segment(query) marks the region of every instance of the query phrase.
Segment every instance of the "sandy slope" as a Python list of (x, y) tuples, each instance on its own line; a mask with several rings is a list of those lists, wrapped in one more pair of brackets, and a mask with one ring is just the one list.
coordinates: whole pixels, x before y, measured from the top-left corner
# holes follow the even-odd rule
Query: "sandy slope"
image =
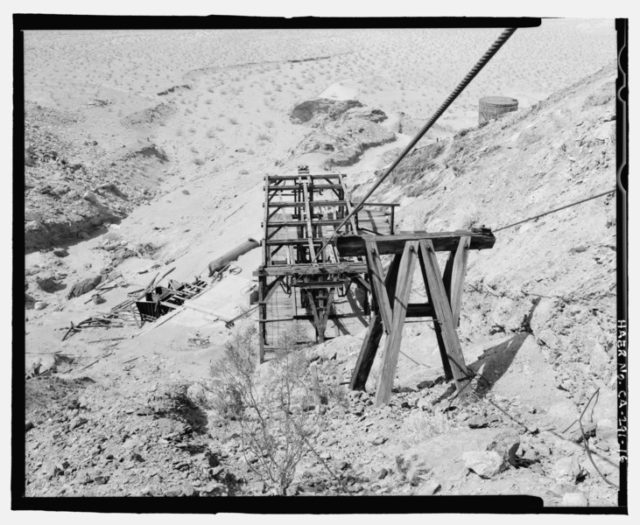
[[(106, 160), (152, 144), (167, 155), (167, 164), (136, 166), (142, 179), (153, 182), (157, 196), (125, 211), (122, 220), (94, 238), (68, 246), (68, 257), (41, 250), (27, 255), (28, 293), (49, 307), (27, 312), (27, 365), (61, 351), (74, 362), (58, 362), (59, 375), (28, 380), (29, 417), (36, 427), (27, 433), (29, 494), (141, 494), (258, 492), (232, 438), (206, 423), (206, 409), (185, 402), (183, 387), (206, 382), (230, 330), (192, 311), (141, 335), (136, 327), (87, 331), (61, 343), (62, 327), (121, 302), (128, 291), (144, 286), (155, 272), (177, 267), (171, 277), (187, 280), (204, 272), (207, 262), (249, 236), (260, 238), (262, 175), (294, 171), (301, 161), (320, 169), (324, 155), (300, 155), (296, 148), (314, 128), (289, 121), (293, 104), (316, 97), (354, 98), (389, 115), (383, 124), (396, 133), (396, 141), (365, 151), (358, 163), (344, 168), (357, 195), (446, 94), (494, 37), (496, 31), (438, 31), (363, 31), (263, 32), (247, 33), (175, 32), (169, 40), (161, 33), (54, 33), (26, 36), (26, 99), (57, 110), (81, 113), (82, 119), (66, 127), (51, 123), (50, 131), (67, 139), (88, 160), (92, 154), (79, 140), (97, 141)], [(480, 224), (498, 227), (609, 188), (613, 175), (612, 68), (566, 87), (610, 62), (615, 48), (612, 33), (604, 23), (554, 21), (537, 30), (520, 31), (445, 116), (436, 134), (444, 148), (418, 150), (383, 190), (386, 199), (402, 201), (400, 217), (404, 228), (438, 230)], [(602, 199), (499, 234), (495, 249), (471, 256), (461, 327), (467, 361), (487, 371), (513, 364), (497, 381), (494, 392), (533, 427), (568, 422), (597, 385), (604, 391), (598, 407), (599, 453), (613, 458), (612, 423), (613, 354), (614, 202)], [(366, 397), (353, 396), (348, 408), (330, 407), (331, 423), (318, 442), (335, 467), (348, 461), (356, 493), (423, 493), (429, 486), (409, 478), (395, 458), (415, 446), (404, 462), (419, 462), (443, 493), (534, 493), (557, 505), (565, 492), (583, 491), (594, 504), (613, 504), (616, 495), (591, 469), (579, 447), (547, 434), (521, 436), (522, 451), (539, 460), (533, 469), (510, 469), (487, 481), (467, 474), (460, 459), (466, 450), (485, 447), (511, 424), (486, 404), (472, 403), (443, 422), (438, 401), (448, 385), (416, 390), (417, 383), (440, 376), (435, 340), (428, 326), (411, 325), (404, 340), (397, 384), (413, 389), (397, 396), (390, 410), (375, 411)], [(105, 305), (84, 304), (88, 296), (65, 300), (66, 288), (50, 294), (40, 289), (36, 279), (51, 275), (64, 286), (115, 264), (106, 246), (118, 242), (132, 248), (148, 242), (160, 249), (144, 257), (130, 257), (115, 265), (124, 286), (105, 294)], [(261, 255), (256, 250), (237, 261), (242, 272), (217, 284), (199, 301), (208, 308), (229, 316), (248, 305), (247, 288)], [(451, 138), (456, 131), (475, 124), (477, 98), (490, 93), (519, 97), (523, 110), (486, 127)], [(315, 350), (348, 378), (362, 333), (337, 339)], [(554, 480), (558, 460), (567, 455), (589, 472), (582, 484)], [(221, 450), (226, 476), (211, 475), (205, 448)], [(322, 468), (310, 457), (300, 472), (322, 481)], [(298, 479), (300, 491), (327, 493), (328, 485), (313, 485)], [(467, 421), (478, 414), (487, 419), (486, 429), (471, 428)], [(452, 461), (431, 465), (430, 446)], [(360, 451), (373, 440), (377, 453), (364, 459)], [(522, 376), (541, 378), (539, 383), (522, 384)], [(529, 328), (522, 325), (524, 315), (532, 312)], [(90, 105), (95, 100), (109, 100), (107, 106)], [(94, 440), (104, 444), (87, 452)], [(52, 391), (57, 400), (47, 406)]]

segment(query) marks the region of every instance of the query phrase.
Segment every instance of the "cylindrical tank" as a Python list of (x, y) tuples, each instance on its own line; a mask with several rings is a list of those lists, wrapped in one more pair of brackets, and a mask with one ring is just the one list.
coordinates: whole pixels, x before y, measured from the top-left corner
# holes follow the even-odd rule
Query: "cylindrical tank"
[(249, 251), (259, 246), (259, 242), (251, 238), (249, 239), (228, 252), (222, 256), (210, 262), (208, 266), (209, 270), (209, 277), (213, 276), (215, 272), (220, 270), (228, 264)]
[(518, 109), (518, 100), (513, 98), (500, 96), (490, 96), (481, 98), (479, 102), (479, 125), (482, 125), (492, 119), (498, 118), (505, 113), (515, 111)]

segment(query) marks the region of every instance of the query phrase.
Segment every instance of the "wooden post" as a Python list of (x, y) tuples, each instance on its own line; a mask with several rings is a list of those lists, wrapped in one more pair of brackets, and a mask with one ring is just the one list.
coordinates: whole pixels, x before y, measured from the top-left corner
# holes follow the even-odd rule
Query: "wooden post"
[(312, 290), (304, 289), (307, 299), (307, 301), (311, 310), (313, 318), (313, 322), (316, 333), (316, 338), (318, 342), (324, 342), (324, 334), (321, 330), (321, 321), (317, 309), (315, 302), (315, 298)]
[(429, 299), (434, 309), (434, 317), (441, 333), (438, 343), (442, 342), (441, 351), (443, 358), (450, 362), (451, 369), (456, 382), (456, 386), (459, 391), (468, 377), (466, 366), (455, 327), (453, 323), (453, 316), (439, 268), (435, 251), (431, 240), (419, 240), (421, 268)]
[[(364, 390), (383, 332), (382, 322), (375, 296), (373, 296), (373, 310), (370, 321), (353, 374), (351, 379), (350, 388), (354, 390)], [(390, 265), (385, 278), (385, 291), (390, 301), (393, 301), (401, 255), (396, 255)]]
[(410, 294), (413, 274), (418, 247), (418, 241), (406, 242), (398, 272), (398, 280), (396, 288), (392, 322), (385, 344), (384, 361), (376, 394), (376, 403), (379, 405), (388, 403), (390, 396), (397, 364), (408, 302)]
[(367, 251), (367, 256), (370, 278), (373, 292), (382, 321), (384, 329), (387, 334), (390, 332), (392, 319), (392, 311), (388, 293), (385, 288), (384, 277), (384, 273), (381, 262), (376, 243), (372, 238), (366, 238), (365, 240)]
[[(303, 195), (305, 205), (305, 209), (307, 230), (308, 241), (310, 253), (311, 260), (314, 261), (316, 260), (316, 254), (314, 244), (314, 234), (311, 221), (312, 220), (310, 202), (310, 193), (308, 190), (308, 181), (302, 181)], [(310, 180), (309, 176), (307, 179)]]
[(458, 328), (461, 308), (461, 301), (468, 256), (468, 249), (470, 242), (470, 237), (465, 236), (460, 238), (460, 241), (454, 257), (451, 280), (450, 291), (450, 301), (452, 312), (454, 327)]
[(267, 311), (266, 276), (262, 275), (259, 275), (258, 280), (258, 301), (259, 309), (258, 307), (259, 319), (259, 331), (258, 335), (259, 339), (259, 360), (260, 364), (264, 363), (266, 339), (266, 325)]

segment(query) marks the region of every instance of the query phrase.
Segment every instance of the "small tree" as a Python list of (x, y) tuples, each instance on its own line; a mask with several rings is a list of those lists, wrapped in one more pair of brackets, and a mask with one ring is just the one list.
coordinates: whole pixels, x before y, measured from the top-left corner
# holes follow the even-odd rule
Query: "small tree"
[(276, 488), (281, 495), (285, 495), (293, 480), (297, 466), (306, 453), (314, 450), (310, 440), (313, 436), (313, 424), (320, 415), (320, 411), (309, 410), (308, 400), (314, 398), (310, 390), (313, 384), (309, 377), (304, 349), (294, 349), (294, 338), (290, 336), (284, 338), (284, 348), (276, 359), (265, 365), (263, 370), (257, 371), (258, 355), (256, 345), (255, 328), (241, 332), (237, 332), (226, 346), (224, 358), (214, 373), (215, 404), (218, 411), (224, 418), (238, 421), (241, 430), (242, 450), (248, 466), (264, 481)]

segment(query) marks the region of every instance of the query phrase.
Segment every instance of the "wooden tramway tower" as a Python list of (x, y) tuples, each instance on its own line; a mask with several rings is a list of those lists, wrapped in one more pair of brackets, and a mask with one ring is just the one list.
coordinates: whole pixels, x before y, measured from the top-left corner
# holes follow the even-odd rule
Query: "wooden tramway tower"
[[(310, 174), (307, 166), (301, 166), (297, 175), (266, 176), (264, 180), (265, 201), (263, 226), (262, 263), (257, 272), (259, 287), (259, 324), (260, 362), (264, 361), (265, 351), (279, 348), (282, 334), (299, 321), (310, 321), (315, 342), (325, 341), (328, 323), (332, 320), (339, 332), (346, 333), (344, 319), (357, 318), (368, 325), (370, 287), (365, 257), (342, 257), (334, 242), (327, 242), (343, 219), (351, 214), (354, 205), (349, 198), (343, 174)], [(396, 204), (367, 203), (361, 211), (350, 218), (343, 231), (351, 236), (369, 232), (390, 235), (394, 234), (394, 216)], [(347, 298), (346, 311), (337, 304), (336, 298)]]
[[(374, 184), (359, 203), (349, 202), (341, 174), (311, 175), (304, 166), (296, 176), (265, 177), (264, 263), (258, 271), (260, 304), (260, 356), (262, 362), (267, 344), (267, 324), (270, 320), (268, 305), (270, 295), (280, 282), (290, 295), (294, 286), (302, 289), (318, 341), (323, 341), (327, 318), (338, 317), (332, 310), (334, 292), (355, 282), (370, 292), (372, 314), (351, 381), (351, 389), (364, 389), (383, 334), (386, 334), (382, 357), (382, 369), (377, 383), (376, 402), (385, 405), (390, 399), (406, 317), (432, 318), (446, 379), (454, 379), (458, 393), (462, 393), (474, 374), (465, 363), (457, 331), (468, 250), (491, 249), (496, 238), (488, 228), (439, 232), (416, 231), (395, 233), (394, 228), (394, 204), (391, 208), (389, 232), (382, 232), (376, 220), (363, 227), (357, 221), (365, 206), (382, 206), (366, 202), (517, 29), (508, 27), (499, 36)], [(420, 280), (426, 291), (427, 303), (410, 303), (416, 266), (420, 266)], [(444, 272), (440, 269), (437, 252), (449, 253)], [(288, 248), (288, 258), (278, 262), (275, 255), (284, 248)], [(315, 198), (326, 190), (335, 196), (330, 200)], [(384, 254), (393, 257), (385, 270), (381, 258)], [(294, 236), (280, 235), (286, 228), (293, 228)]]

